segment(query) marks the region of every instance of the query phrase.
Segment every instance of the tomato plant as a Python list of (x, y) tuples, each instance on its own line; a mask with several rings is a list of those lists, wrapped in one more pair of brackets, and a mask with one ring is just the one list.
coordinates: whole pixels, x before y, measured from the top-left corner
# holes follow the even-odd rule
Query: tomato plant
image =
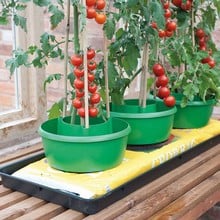
[[(169, 38), (165, 38), (161, 45), (164, 57), (164, 62), (169, 63), (172, 67), (165, 72), (169, 78), (169, 82), (168, 85), (172, 93), (183, 93), (183, 98), (181, 104), (182, 107), (186, 106), (189, 101), (193, 101), (195, 97), (205, 101), (214, 97), (219, 101), (220, 95), (219, 89), (220, 83), (220, 53), (211, 37), (212, 32), (216, 22), (216, 18), (212, 20), (209, 16), (214, 13), (217, 17), (220, 13), (219, 4), (215, 1), (210, 2), (205, 0), (206, 8), (205, 12), (201, 6), (204, 2), (200, 1), (188, 1), (172, 0), (172, 4), (174, 5), (172, 13), (178, 25), (178, 35), (174, 34)], [(167, 21), (166, 25), (166, 29), (175, 29), (175, 27), (169, 27), (170, 21)]]

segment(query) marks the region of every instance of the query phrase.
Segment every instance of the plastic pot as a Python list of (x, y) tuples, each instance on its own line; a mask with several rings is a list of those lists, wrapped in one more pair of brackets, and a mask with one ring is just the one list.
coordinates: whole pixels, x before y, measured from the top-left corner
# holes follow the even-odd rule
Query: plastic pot
[(176, 101), (177, 113), (175, 114), (173, 127), (176, 128), (181, 128), (188, 129), (199, 128), (204, 126), (207, 125), (212, 114), (214, 106), (216, 102), (215, 99), (211, 99), (204, 102), (200, 100), (198, 99), (200, 98), (195, 98), (195, 101), (192, 101), (188, 103), (186, 107), (181, 107), (182, 94), (174, 94)]
[[(100, 171), (112, 168), (120, 164), (124, 156), (127, 144), (128, 135), (131, 129), (127, 122), (116, 118), (110, 119), (110, 122), (102, 122), (107, 124), (107, 129), (111, 124), (111, 131), (103, 135), (103, 125), (99, 122), (97, 125), (97, 130), (95, 123), (91, 126), (91, 131), (85, 131), (81, 129), (82, 125), (72, 125), (65, 122), (64, 125), (61, 119), (57, 118), (55, 119), (49, 120), (43, 123), (39, 129), (39, 133), (42, 137), (42, 141), (46, 157), (51, 167), (68, 172), (93, 172)], [(65, 126), (65, 124), (66, 123), (67, 125), (66, 129), (69, 130), (71, 126), (72, 126), (71, 131), (68, 131), (66, 135), (61, 131), (62, 134), (59, 134), (60, 130), (59, 126)], [(71, 137), (69, 132), (71, 132)]]
[[(149, 100), (148, 99), (146, 109), (139, 111), (138, 100), (125, 100), (125, 104), (120, 111), (115, 111), (121, 109), (118, 107), (112, 106), (111, 116), (119, 118), (127, 121), (131, 128), (131, 132), (128, 138), (128, 145), (144, 145), (160, 143), (165, 141), (169, 138), (173, 125), (174, 115), (176, 112), (176, 107), (169, 108), (165, 106), (163, 102), (153, 100)], [(135, 110), (136, 107), (136, 112)]]

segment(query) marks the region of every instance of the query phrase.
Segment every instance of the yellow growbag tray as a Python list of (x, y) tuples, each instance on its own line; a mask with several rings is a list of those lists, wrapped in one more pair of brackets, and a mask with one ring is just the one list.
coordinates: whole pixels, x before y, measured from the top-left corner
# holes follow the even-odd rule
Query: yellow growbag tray
[(172, 133), (170, 140), (163, 146), (159, 148), (150, 150), (143, 152), (126, 150), (125, 156), (122, 163), (115, 168), (101, 172), (89, 173), (68, 173), (53, 169), (48, 165), (46, 157), (35, 162), (29, 164), (13, 173), (13, 176), (19, 178), (46, 186), (52, 188), (71, 193), (85, 199), (96, 199), (101, 197), (126, 183), (166, 162), (167, 161), (180, 155), (192, 148), (196, 147), (200, 144), (220, 134), (220, 122), (216, 120), (212, 119), (207, 126), (197, 129), (173, 129), (171, 133)]

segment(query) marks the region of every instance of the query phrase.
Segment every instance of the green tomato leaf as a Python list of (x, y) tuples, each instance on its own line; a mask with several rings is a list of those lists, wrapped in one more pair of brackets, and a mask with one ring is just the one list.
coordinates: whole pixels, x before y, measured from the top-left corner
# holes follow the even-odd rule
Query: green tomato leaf
[(53, 14), (51, 15), (50, 19), (50, 22), (52, 26), (52, 30), (53, 29), (64, 19), (64, 12), (58, 8), (58, 6), (51, 4), (49, 7), (49, 12)]
[(27, 32), (26, 21), (27, 19), (26, 18), (21, 16), (17, 14), (14, 14), (13, 19), (13, 20), (15, 24), (15, 25), (19, 26), (26, 32)]
[(60, 116), (62, 112), (62, 105), (61, 107), (60, 103), (54, 103), (50, 109), (48, 111), (48, 119), (51, 119), (56, 118)]
[(49, 85), (52, 81), (56, 80), (60, 80), (62, 75), (59, 73), (54, 73), (56, 74), (52, 74), (47, 77), (44, 82), (44, 91), (46, 91), (46, 87), (48, 83)]
[(109, 17), (104, 25), (104, 30), (107, 38), (110, 40), (112, 39), (115, 31), (115, 21), (113, 19), (109, 19)]
[(49, 0), (33, 0), (33, 2), (37, 5), (41, 7), (43, 6), (47, 6), (52, 2)]

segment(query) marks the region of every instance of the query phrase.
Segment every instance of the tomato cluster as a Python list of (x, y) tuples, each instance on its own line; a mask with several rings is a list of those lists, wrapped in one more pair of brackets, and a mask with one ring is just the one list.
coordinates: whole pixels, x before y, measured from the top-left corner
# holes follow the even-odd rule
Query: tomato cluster
[(106, 1), (104, 0), (86, 0), (86, 4), (87, 18), (90, 19), (95, 19), (95, 21), (99, 24), (104, 24), (106, 20), (106, 15), (103, 11), (104, 7), (105, 9)]
[(164, 102), (166, 106), (170, 107), (174, 106), (176, 102), (174, 97), (170, 95), (170, 90), (167, 86), (169, 81), (168, 77), (166, 76), (164, 67), (159, 63), (155, 63), (153, 66), (153, 72), (156, 77), (156, 86), (158, 90), (157, 95), (159, 98), (163, 99)]
[(167, 0), (161, 0), (161, 1), (163, 5), (164, 12), (164, 16), (166, 20), (165, 29), (158, 29), (156, 22), (152, 22), (150, 26), (158, 31), (158, 35), (160, 38), (171, 37), (175, 31), (177, 27), (177, 26), (176, 22), (171, 20), (171, 17), (172, 13), (170, 9), (170, 2)]
[(193, 0), (187, 0), (184, 2), (181, 0), (172, 0), (172, 4), (179, 8), (180, 8), (185, 11), (187, 11), (191, 10), (192, 6), (192, 4)]
[(211, 67), (209, 68), (214, 68), (215, 66), (215, 61), (211, 56), (212, 52), (207, 47), (207, 42), (209, 38), (206, 34), (204, 30), (202, 28), (198, 28), (197, 30), (196, 28), (195, 36), (196, 36), (199, 47), (200, 50), (207, 51), (209, 54), (209, 56), (203, 59), (202, 60), (201, 62), (205, 64), (207, 64)]
[[(84, 76), (83, 59), (83, 55), (77, 54), (75, 54), (71, 56), (71, 63), (74, 67), (73, 73), (74, 71), (75, 79), (73, 85), (75, 89), (75, 97), (72, 101), (72, 105), (76, 108), (78, 113), (80, 117), (85, 117), (84, 96)], [(100, 95), (97, 91), (97, 86), (95, 82), (94, 83), (95, 77), (94, 72), (93, 72), (96, 68), (96, 63), (94, 59), (96, 54), (95, 50), (91, 48), (87, 48), (87, 56), (88, 82), (89, 102), (89, 116), (92, 117), (96, 117), (98, 114), (98, 110), (97, 105), (100, 101)]]

